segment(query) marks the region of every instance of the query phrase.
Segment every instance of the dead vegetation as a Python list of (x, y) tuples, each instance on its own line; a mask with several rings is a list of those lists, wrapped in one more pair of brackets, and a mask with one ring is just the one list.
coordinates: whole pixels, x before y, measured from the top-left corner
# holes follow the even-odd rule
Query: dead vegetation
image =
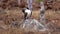
[[(18, 1), (16, 0), (0, 0), (0, 7), (4, 9), (11, 9), (15, 7), (23, 8), (23, 7), (28, 5), (26, 1), (27, 0), (21, 0), (21, 2), (18, 6)], [(45, 8), (48, 9), (56, 10), (60, 10), (60, 1), (58, 0), (44, 0)], [(35, 1), (37, 0), (33, 0), (32, 7), (33, 5), (33, 8), (37, 9), (35, 8), (40, 8), (40, 6), (38, 2)]]
[[(36, 33), (41, 34), (39, 33), (44, 34), (46, 33), (47, 34), (46, 32), (39, 32), (41, 33), (37, 32), (29, 32), (27, 33), (23, 31), (24, 30), (20, 28), (21, 23), (22, 24), (24, 17), (22, 12), (20, 11), (22, 10), (16, 9), (12, 10), (7, 10), (0, 12), (0, 34), (38, 34)], [(54, 34), (55, 32), (55, 34), (58, 33), (59, 33), (60, 29), (59, 30), (60, 26), (60, 14), (56, 13), (56, 12), (51, 10), (47, 10), (45, 14), (46, 16), (46, 21), (48, 22), (50, 22), (56, 25), (55, 26), (58, 30), (50, 33)], [(36, 10), (32, 12), (32, 14), (31, 19), (35, 19), (39, 20), (39, 14), (40, 14), (39, 10)], [(18, 27), (17, 28), (17, 26), (18, 26)]]

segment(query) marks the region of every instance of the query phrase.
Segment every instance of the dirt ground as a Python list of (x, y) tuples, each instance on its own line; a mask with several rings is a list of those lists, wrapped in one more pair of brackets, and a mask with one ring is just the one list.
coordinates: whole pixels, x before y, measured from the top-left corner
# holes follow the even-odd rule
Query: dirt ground
[[(36, 33), (40, 34), (44, 34), (44, 33), (40, 32), (41, 33), (35, 32), (34, 33), (32, 32), (25, 33), (24, 30), (22, 30), (18, 24), (17, 26), (19, 26), (19, 27), (15, 27), (15, 26), (10, 24), (14, 23), (21, 24), (23, 22), (24, 16), (25, 15), (21, 12), (22, 11), (18, 9), (15, 9), (11, 10), (7, 10), (0, 12), (0, 34), (38, 34)], [(50, 33), (52, 34), (60, 34), (59, 32), (60, 32), (60, 12), (59, 14), (60, 11), (55, 11), (57, 12), (50, 10), (46, 10), (45, 14), (46, 16), (46, 22), (51, 22), (55, 24), (55, 26), (59, 31), (54, 31)], [(39, 10), (33, 10), (32, 13), (31, 19), (35, 19), (39, 20), (39, 14), (40, 14)], [(48, 34), (46, 32), (45, 34)], [(9, 25), (10, 25), (10, 26), (9, 27)]]

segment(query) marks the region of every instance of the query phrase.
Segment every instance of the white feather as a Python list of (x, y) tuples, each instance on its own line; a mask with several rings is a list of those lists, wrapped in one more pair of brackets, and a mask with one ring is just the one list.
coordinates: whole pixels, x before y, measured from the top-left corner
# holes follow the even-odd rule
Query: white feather
[(31, 11), (27, 9), (26, 8), (25, 13), (27, 13), (27, 17), (30, 17), (31, 13)]

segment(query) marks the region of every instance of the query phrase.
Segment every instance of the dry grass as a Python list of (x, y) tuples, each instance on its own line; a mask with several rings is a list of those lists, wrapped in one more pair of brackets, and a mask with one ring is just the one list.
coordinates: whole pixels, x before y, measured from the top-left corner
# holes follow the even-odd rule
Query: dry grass
[[(20, 11), (22, 10), (6, 10), (5, 12), (7, 13), (3, 14), (0, 14), (1, 15), (0, 18), (0, 25), (1, 23), (0, 27), (2, 25), (7, 25), (6, 27), (10, 27), (8, 25), (10, 24), (15, 21), (19, 21), (23, 20), (24, 18), (22, 17), (24, 17), (22, 12)], [(57, 25), (55, 26), (59, 28), (60, 26), (60, 14), (57, 13), (53, 11), (49, 10), (47, 11), (46, 11), (45, 15), (46, 13), (46, 19), (48, 19), (48, 21), (51, 21), (55, 23)], [(38, 33), (37, 32), (33, 33), (34, 32), (29, 33), (25, 33), (21, 28), (16, 29), (16, 27), (11, 27), (6, 30), (1, 28), (0, 29), (0, 34), (36, 34)], [(35, 10), (37, 11), (33, 11), (32, 14), (31, 18), (33, 19), (37, 19), (38, 21), (39, 17), (39, 13), (40, 14), (39, 10)], [(41, 32), (39, 33), (37, 34), (40, 34), (45, 34)], [(21, 22), (19, 22), (19, 23), (20, 23)], [(52, 32), (52, 34), (53, 34), (53, 33)], [(55, 34), (56, 34), (56, 33), (55, 32)]]

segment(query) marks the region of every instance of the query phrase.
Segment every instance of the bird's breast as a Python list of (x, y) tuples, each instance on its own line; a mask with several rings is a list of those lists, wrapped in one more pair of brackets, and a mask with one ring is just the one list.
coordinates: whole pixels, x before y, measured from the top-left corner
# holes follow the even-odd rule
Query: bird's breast
[(28, 14), (31, 14), (31, 11), (30, 10), (26, 10), (24, 11)]

